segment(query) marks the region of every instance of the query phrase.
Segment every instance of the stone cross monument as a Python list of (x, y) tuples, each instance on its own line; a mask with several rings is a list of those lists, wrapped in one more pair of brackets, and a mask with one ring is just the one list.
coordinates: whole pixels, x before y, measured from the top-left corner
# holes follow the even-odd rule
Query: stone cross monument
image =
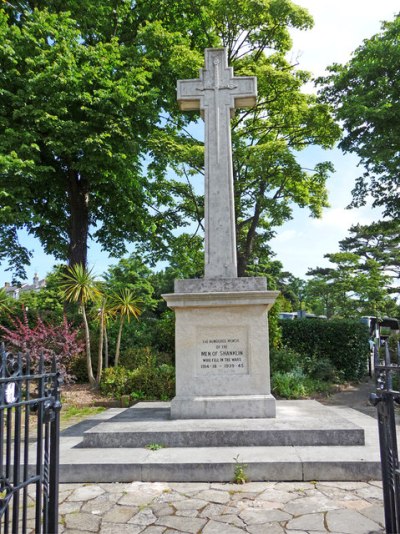
[(171, 403), (171, 417), (177, 419), (212, 418), (257, 418), (276, 417), (275, 401), (270, 391), (268, 334), (267, 312), (279, 293), (267, 290), (266, 279), (261, 277), (237, 278), (237, 271), (230, 119), (234, 108), (251, 106), (256, 103), (256, 77), (235, 77), (227, 64), (226, 49), (205, 49), (205, 68), (201, 70), (199, 79), (177, 81), (178, 100), (182, 110), (200, 109), (205, 126), (205, 279), (175, 280), (175, 293), (163, 296), (176, 315), (176, 396)]
[(230, 120), (233, 110), (238, 107), (250, 107), (256, 104), (257, 86), (256, 77), (234, 77), (232, 68), (228, 67), (225, 49), (205, 49), (205, 68), (201, 70), (199, 79), (177, 81), (177, 97), (181, 110), (201, 110), (205, 125), (205, 278), (237, 278), (236, 241), (233, 184)]

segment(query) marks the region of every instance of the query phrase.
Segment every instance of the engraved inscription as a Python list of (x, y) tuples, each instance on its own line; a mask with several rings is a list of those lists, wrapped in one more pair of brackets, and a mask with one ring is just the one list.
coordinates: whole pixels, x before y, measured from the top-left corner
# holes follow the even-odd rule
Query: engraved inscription
[(242, 327), (230, 328), (204, 328), (198, 329), (197, 336), (197, 348), (198, 352), (197, 363), (197, 374), (201, 375), (206, 374), (210, 375), (215, 374), (248, 374), (247, 329)]

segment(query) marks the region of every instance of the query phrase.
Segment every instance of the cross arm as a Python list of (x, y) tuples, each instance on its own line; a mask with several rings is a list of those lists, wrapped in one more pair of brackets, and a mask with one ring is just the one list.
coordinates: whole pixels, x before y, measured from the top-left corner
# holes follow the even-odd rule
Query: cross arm
[(199, 94), (199, 89), (202, 84), (200, 79), (198, 80), (178, 80), (177, 85), (177, 97), (178, 103), (180, 110), (185, 111), (196, 110), (200, 109), (201, 92)]

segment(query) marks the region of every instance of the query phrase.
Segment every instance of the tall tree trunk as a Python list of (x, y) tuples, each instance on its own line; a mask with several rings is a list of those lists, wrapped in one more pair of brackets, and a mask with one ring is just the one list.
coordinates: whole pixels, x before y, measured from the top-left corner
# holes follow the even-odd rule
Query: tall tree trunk
[(103, 355), (104, 333), (104, 327), (105, 329), (104, 320), (104, 307), (102, 307), (100, 313), (100, 326), (99, 339), (98, 356), (98, 360), (96, 380), (97, 384), (99, 384), (101, 380), (102, 369), (103, 365)]
[(87, 265), (87, 247), (89, 223), (89, 209), (88, 205), (89, 193), (89, 186), (88, 181), (77, 172), (70, 171), (68, 177), (68, 197), (70, 213), (69, 234), (69, 243), (68, 258), (70, 266), (77, 264)]
[(120, 350), (120, 346), (122, 334), (122, 330), (124, 321), (124, 317), (125, 316), (121, 315), (120, 324), (117, 339), (116, 349), (114, 367), (118, 366), (119, 360)]
[(89, 382), (92, 386), (96, 386), (96, 381), (93, 372), (91, 356), (90, 335), (89, 327), (86, 314), (85, 308), (83, 305), (81, 306), (84, 325), (85, 334), (86, 354), (87, 370)]
[(105, 322), (104, 329), (104, 364), (105, 368), (108, 368), (109, 364), (109, 350), (108, 337), (107, 326)]

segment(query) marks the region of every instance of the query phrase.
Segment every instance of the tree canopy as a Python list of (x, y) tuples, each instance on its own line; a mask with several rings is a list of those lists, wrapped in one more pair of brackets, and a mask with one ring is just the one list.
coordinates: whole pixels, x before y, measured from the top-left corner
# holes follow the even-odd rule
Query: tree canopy
[[(166, 2), (154, 9), (149, 2), (139, 2), (134, 7), (128, 2), (115, 3), (108, 0), (77, 2), (72, 0), (65, 2), (28, 2), (6, 5), (0, 11), (0, 193), (2, 202), (0, 212), (0, 261), (8, 259), (17, 276), (24, 276), (23, 265), (29, 263), (30, 252), (19, 244), (17, 231), (22, 228), (39, 239), (45, 251), (71, 263), (86, 264), (88, 233), (110, 253), (116, 255), (125, 251), (126, 241), (156, 241), (181, 223), (168, 208), (172, 199), (164, 182), (162, 165), (155, 175), (148, 171), (145, 158), (149, 153), (149, 139), (160, 126), (161, 113), (176, 111), (175, 84), (178, 76), (194, 74), (202, 57), (192, 49), (207, 44), (197, 26), (201, 21), (194, 17), (187, 17), (190, 2)], [(178, 116), (179, 124), (185, 119)]]
[[(339, 128), (332, 120), (328, 106), (317, 102), (315, 96), (304, 94), (303, 86), (310, 78), (310, 74), (298, 69), (296, 64), (287, 61), (287, 52), (291, 49), (290, 28), (306, 29), (312, 27), (312, 19), (306, 10), (288, 1), (230, 2), (220, 1), (215, 3), (215, 28), (222, 46), (227, 47), (229, 64), (233, 67), (236, 75), (256, 75), (258, 82), (258, 98), (256, 107), (246, 110), (236, 110), (232, 123), (233, 165), (238, 253), (238, 275), (244, 276), (255, 259), (271, 255), (268, 243), (276, 227), (291, 218), (293, 206), (309, 207), (312, 216), (318, 217), (328, 202), (325, 182), (333, 168), (329, 162), (320, 162), (312, 169), (304, 169), (297, 160), (299, 151), (310, 145), (319, 145), (325, 148), (332, 146), (339, 137)], [(175, 159), (170, 163), (180, 178), (172, 183), (173, 194), (183, 199), (179, 210), (201, 230), (204, 211), (203, 197), (199, 192), (198, 178), (203, 172), (203, 145), (184, 132), (174, 137), (164, 131), (154, 148), (159, 161), (165, 159), (163, 152), (168, 145), (168, 154)], [(192, 112), (193, 120), (197, 120), (199, 114)]]
[[(289, 28), (307, 29), (313, 25), (308, 11), (287, 0), (205, 0), (167, 0), (153, 1), (71, 0), (50, 2), (31, 0), (6, 4), (0, 11), (0, 226), (0, 261), (8, 260), (18, 277), (24, 276), (23, 265), (29, 263), (30, 253), (18, 241), (19, 228), (40, 239), (45, 251), (71, 264), (86, 264), (89, 234), (112, 255), (124, 254), (127, 241), (145, 244), (158, 257), (167, 257), (176, 236), (173, 230), (192, 223), (202, 226), (204, 199), (194, 184), (203, 171), (203, 147), (183, 127), (199, 116), (178, 113), (175, 89), (177, 79), (196, 77), (206, 46), (227, 46), (229, 63), (238, 75), (257, 75), (259, 90), (258, 105), (245, 112), (237, 111), (233, 121), (234, 174), (238, 241), (239, 275), (244, 275), (253, 259), (271, 254), (267, 244), (275, 228), (291, 217), (292, 204), (308, 207), (314, 217), (328, 204), (325, 183), (332, 168), (329, 162), (319, 162), (311, 171), (301, 168), (296, 153), (312, 143), (329, 148), (337, 139), (340, 131), (331, 118), (329, 108), (301, 89), (310, 76), (285, 59), (291, 47)], [(178, 173), (178, 179), (167, 181), (166, 172), (170, 167)]]
[(383, 23), (381, 32), (368, 39), (355, 51), (351, 60), (344, 65), (335, 64), (329, 68), (330, 75), (319, 80), (322, 100), (333, 105), (336, 118), (342, 122), (345, 132), (339, 146), (345, 151), (357, 154), (366, 171), (357, 179), (353, 194), (352, 206), (358, 207), (365, 204), (369, 194), (373, 199), (373, 205), (382, 207), (385, 216), (395, 218), (400, 216), (400, 120), (400, 49), (399, 45), (400, 31), (400, 13), (393, 21)]

